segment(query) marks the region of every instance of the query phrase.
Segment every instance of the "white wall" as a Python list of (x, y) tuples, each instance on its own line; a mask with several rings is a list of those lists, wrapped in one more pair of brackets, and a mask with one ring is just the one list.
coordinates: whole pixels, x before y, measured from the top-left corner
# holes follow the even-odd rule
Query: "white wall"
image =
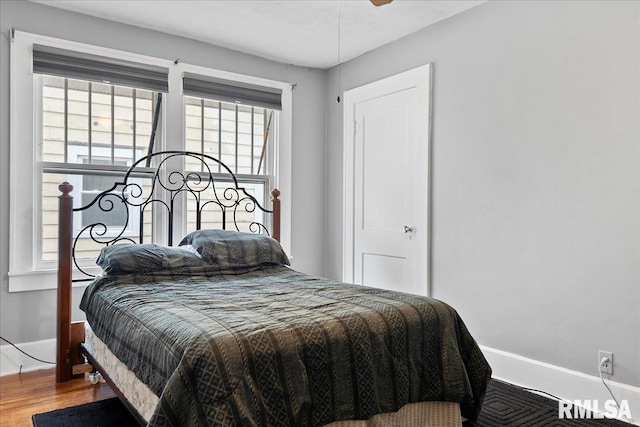
[[(12, 26), (22, 31), (123, 50), (168, 59), (180, 58), (184, 63), (192, 64), (297, 84), (293, 94), (293, 119), (292, 140), (293, 144), (292, 195), (282, 194), (280, 198), (292, 198), (292, 240), (293, 266), (299, 270), (313, 274), (321, 274), (323, 270), (324, 212), (318, 208), (318, 200), (324, 201), (324, 162), (325, 120), (324, 103), (325, 71), (290, 66), (192, 40), (78, 14), (22, 0), (16, 1), (0, 0), (0, 7), (0, 281), (0, 335), (16, 343), (32, 342), (55, 337), (55, 291), (8, 293), (7, 275), (9, 254), (8, 224), (9, 176), (9, 31)], [(75, 308), (82, 294), (79, 287), (73, 294)], [(83, 319), (83, 313), (76, 309), (73, 314), (74, 320)]]
[[(640, 184), (640, 2), (591, 2), (501, 1), (487, 3), (366, 54), (340, 66), (341, 87), (346, 90), (422, 65), (433, 62), (434, 78), (433, 108), (432, 295), (454, 305), (478, 341), (486, 346), (595, 376), (598, 348), (615, 353), (615, 381), (640, 387)], [(329, 90), (325, 100), (328, 113), (327, 181), (327, 235), (325, 275), (338, 278), (342, 270), (342, 105), (335, 102), (336, 94)], [(335, 82), (337, 69), (331, 69), (327, 82)]]

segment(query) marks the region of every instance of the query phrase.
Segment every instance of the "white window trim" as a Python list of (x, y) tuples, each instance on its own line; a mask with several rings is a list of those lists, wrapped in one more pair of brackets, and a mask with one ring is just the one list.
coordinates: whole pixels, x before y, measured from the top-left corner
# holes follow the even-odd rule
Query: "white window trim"
[[(33, 229), (39, 224), (39, 184), (42, 166), (37, 162), (36, 141), (41, 141), (40, 132), (41, 117), (34, 117), (38, 100), (32, 67), (32, 51), (34, 43), (169, 68), (169, 89), (160, 123), (163, 137), (156, 141), (159, 150), (182, 150), (184, 141), (182, 77), (184, 72), (188, 72), (282, 89), (282, 110), (279, 114), (277, 146), (274, 153), (275, 185), (281, 192), (281, 243), (285, 251), (291, 256), (291, 221), (292, 101), (291, 84), (193, 65), (97, 46), (17, 31), (10, 45), (10, 189), (9, 202), (10, 219), (9, 293), (57, 288), (57, 268), (39, 268), (40, 244), (36, 244), (39, 231)], [(184, 234), (184, 219), (181, 213), (176, 219), (175, 232), (179, 241)], [(86, 282), (75, 282), (74, 287), (86, 286)], [(97, 267), (92, 271), (99, 272)]]

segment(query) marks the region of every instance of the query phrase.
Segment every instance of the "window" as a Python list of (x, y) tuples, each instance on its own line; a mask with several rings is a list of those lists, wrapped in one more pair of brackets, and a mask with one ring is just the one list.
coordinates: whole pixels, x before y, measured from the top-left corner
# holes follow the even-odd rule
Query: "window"
[[(232, 82), (227, 80), (190, 73), (185, 73), (183, 80), (183, 91), (185, 99), (185, 141), (187, 150), (205, 153), (219, 159), (233, 171), (242, 186), (264, 206), (268, 206), (269, 196), (268, 192), (275, 180), (272, 159), (279, 112), (282, 108), (281, 97), (281, 90), (252, 84)], [(241, 218), (236, 218), (236, 224), (244, 231), (249, 231), (252, 222), (264, 223), (264, 218), (260, 210), (256, 209), (253, 214), (243, 213)], [(221, 213), (216, 211), (216, 203), (212, 200), (203, 201), (214, 212), (207, 212), (206, 218), (212, 222), (203, 225), (220, 227)], [(196, 228), (196, 210), (188, 210), (188, 231)], [(186, 165), (187, 170), (193, 170), (192, 167), (201, 168), (203, 164)]]
[[(237, 176), (242, 184), (265, 206), (269, 206), (269, 191), (276, 186), (285, 194), (290, 193), (290, 172), (291, 92), (288, 84), (118, 51), (16, 31), (11, 47), (11, 134), (10, 209), (12, 221), (9, 284), (10, 291), (54, 288), (57, 251), (57, 209), (58, 185), (65, 180), (74, 185), (74, 205), (79, 206), (117, 181), (128, 166), (151, 151), (182, 150), (202, 152), (222, 160)], [(123, 209), (110, 218), (114, 225), (127, 224), (127, 233), (136, 234), (140, 225), (135, 213)], [(178, 216), (180, 224), (174, 224), (174, 239), (195, 228), (195, 212), (187, 210)], [(285, 250), (289, 251), (290, 233), (290, 204), (284, 199), (282, 205), (281, 241)], [(157, 233), (151, 224), (152, 216), (144, 213), (144, 240), (164, 243), (167, 237)], [(89, 209), (75, 214), (74, 224), (77, 232), (94, 220), (96, 213)], [(79, 242), (75, 254), (88, 258), (85, 265), (92, 265), (96, 252)], [(221, 225), (214, 214), (201, 227)], [(251, 214), (244, 221), (247, 225), (255, 220), (264, 220)], [(185, 169), (191, 172), (194, 165), (186, 163)]]
[[(271, 156), (268, 146), (273, 144), (273, 135), (270, 131), (273, 121), (268, 121), (278, 112), (262, 108), (186, 96), (185, 101), (185, 141), (187, 150), (204, 153), (219, 159), (236, 174), (240, 185), (246, 188), (248, 193), (255, 197), (262, 206), (268, 206), (269, 196), (268, 191), (272, 187), (273, 177), (271, 169), (272, 162), (267, 159)], [(220, 228), (222, 224), (222, 216), (212, 198), (208, 200), (200, 200), (204, 204), (208, 203), (204, 217), (209, 223), (201, 224), (201, 228)], [(242, 218), (238, 218), (237, 223), (243, 231), (248, 231), (249, 224), (253, 222), (264, 223), (263, 213), (258, 209), (251, 215), (244, 213)], [(195, 203), (188, 203), (187, 230), (191, 231), (196, 229)], [(194, 161), (185, 168), (190, 171), (205, 172), (202, 162)], [(213, 172), (223, 172), (218, 164), (218, 170)]]
[[(41, 265), (57, 260), (57, 187), (63, 181), (69, 181), (75, 188), (74, 207), (87, 205), (96, 195), (112, 186), (118, 174), (147, 153), (152, 131), (154, 108), (157, 103), (158, 95), (152, 91), (47, 75), (36, 75), (34, 79), (38, 92), (42, 94), (40, 112), (42, 116), (41, 147), (39, 158), (43, 165), (41, 198), (42, 214), (40, 236), (36, 236), (42, 248)], [(118, 202), (109, 217), (99, 218), (100, 210), (96, 207), (76, 213), (74, 217), (74, 234), (78, 233), (85, 227), (102, 219), (110, 230), (105, 237), (113, 235), (118, 226), (126, 227), (124, 236), (136, 236), (139, 228), (137, 208), (127, 211)], [(77, 255), (83, 258), (95, 258), (98, 248), (80, 240)]]

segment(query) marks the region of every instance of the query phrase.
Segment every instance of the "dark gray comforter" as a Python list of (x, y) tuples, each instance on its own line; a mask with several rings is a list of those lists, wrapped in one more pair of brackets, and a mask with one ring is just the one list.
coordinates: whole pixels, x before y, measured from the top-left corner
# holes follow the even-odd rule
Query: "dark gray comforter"
[(85, 291), (81, 305), (93, 330), (130, 369), (161, 398), (149, 426), (320, 426), (336, 420), (367, 419), (378, 413), (395, 411), (407, 403), (421, 401), (452, 401), (460, 403), (463, 416), (472, 419), (477, 417), (492, 370), (454, 308), (434, 299), (341, 283), (305, 275), (283, 266), (274, 266), (240, 274), (158, 274), (107, 276), (96, 279)]

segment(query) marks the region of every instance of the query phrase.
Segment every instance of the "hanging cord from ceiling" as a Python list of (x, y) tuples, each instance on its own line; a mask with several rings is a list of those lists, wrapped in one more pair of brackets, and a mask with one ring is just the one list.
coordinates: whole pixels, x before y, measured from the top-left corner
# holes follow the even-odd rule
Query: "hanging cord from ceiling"
[(339, 103), (341, 102), (340, 93), (340, 56), (341, 34), (341, 0), (338, 0), (338, 17), (337, 40), (337, 57), (336, 80), (336, 87), (337, 95), (336, 102)]

